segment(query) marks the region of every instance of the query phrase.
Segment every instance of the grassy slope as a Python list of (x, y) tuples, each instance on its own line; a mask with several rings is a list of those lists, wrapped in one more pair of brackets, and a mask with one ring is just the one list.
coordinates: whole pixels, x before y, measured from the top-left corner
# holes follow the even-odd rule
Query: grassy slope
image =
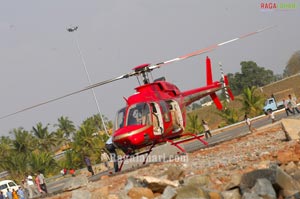
[[(276, 92), (290, 88), (293, 88), (296, 96), (298, 99), (298, 104), (300, 101), (300, 73), (285, 79), (268, 85), (263, 87), (262, 89), (266, 98), (270, 96), (272, 93)], [(200, 123), (201, 119), (205, 119), (209, 123), (211, 128), (214, 129), (218, 128), (218, 125), (222, 122), (222, 118), (217, 114), (218, 110), (216, 108), (214, 104), (213, 105), (205, 107), (192, 111), (193, 112), (197, 114), (198, 114), (199, 121)], [(229, 108), (234, 108), (238, 110), (239, 110), (239, 115), (240, 121), (243, 120), (244, 114), (240, 109), (241, 109), (242, 105), (240, 101), (236, 100), (229, 102)], [(235, 97), (237, 98), (235, 99), (239, 98), (241, 97)]]

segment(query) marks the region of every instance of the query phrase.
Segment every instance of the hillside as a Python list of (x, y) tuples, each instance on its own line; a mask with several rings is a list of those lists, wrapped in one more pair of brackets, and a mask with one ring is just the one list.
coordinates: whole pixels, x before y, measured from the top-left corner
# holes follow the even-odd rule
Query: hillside
[[(261, 88), (261, 90), (266, 98), (270, 97), (272, 93), (273, 93), (291, 88), (293, 89), (298, 100), (298, 104), (300, 101), (300, 73), (297, 74), (292, 76), (273, 83), (272, 83)], [(213, 103), (211, 106), (202, 107), (202, 108), (192, 111), (198, 115), (198, 118), (207, 120), (210, 125), (211, 129), (216, 129), (222, 123), (222, 119), (218, 114), (218, 108), (217, 110)], [(242, 107), (241, 102), (237, 101), (239, 100), (235, 100), (230, 102), (228, 107), (230, 108), (239, 109)], [(240, 121), (242, 121), (244, 116), (244, 113), (240, 113), (239, 117)], [(235, 96), (236, 99), (240, 98), (239, 96)]]

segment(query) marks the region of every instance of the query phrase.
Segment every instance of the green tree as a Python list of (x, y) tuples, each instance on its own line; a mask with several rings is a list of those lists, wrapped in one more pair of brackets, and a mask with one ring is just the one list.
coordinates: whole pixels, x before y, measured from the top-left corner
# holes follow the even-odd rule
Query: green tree
[(44, 127), (43, 126), (41, 122), (40, 122), (35, 126), (37, 127), (32, 127), (32, 131), (33, 133), (36, 137), (38, 142), (39, 150), (42, 151), (51, 151), (52, 147), (57, 145), (58, 140), (56, 138), (54, 135), (54, 133), (49, 133), (48, 129), (48, 125)]
[(258, 91), (256, 87), (252, 86), (251, 88), (247, 87), (243, 90), (242, 97), (242, 99), (239, 99), (242, 103), (243, 106), (242, 109), (245, 113), (247, 113), (251, 116), (256, 116), (263, 113), (263, 110), (262, 110), (264, 103), (265, 99), (262, 94)]
[(195, 113), (188, 113), (187, 115), (188, 119), (187, 122), (188, 122), (186, 126), (186, 131), (193, 133), (197, 133), (200, 132), (201, 128), (202, 128), (197, 114)]
[(216, 114), (220, 116), (224, 121), (219, 125), (221, 126), (225, 126), (231, 124), (233, 124), (239, 121), (239, 116), (238, 111), (234, 108), (229, 108), (226, 102), (224, 105), (224, 107), (221, 111), (217, 111)]
[(70, 118), (66, 117), (61, 116), (58, 120), (58, 124), (53, 125), (56, 127), (58, 127), (59, 130), (63, 133), (64, 137), (68, 139), (71, 135), (71, 134), (75, 132), (76, 130), (74, 123), (70, 120), (68, 119)]
[(75, 168), (73, 169), (82, 168), (84, 165), (83, 158), (81, 154), (76, 152), (72, 150), (69, 150), (65, 153), (63, 161), (60, 162), (60, 168), (68, 168), (66, 169)]
[(270, 83), (274, 81), (278, 78), (276, 75), (274, 75), (273, 71), (265, 69), (265, 68), (258, 66), (255, 62), (251, 61), (244, 61), (240, 63), (241, 67), (241, 74), (240, 72), (234, 73), (236, 74), (229, 73), (228, 76), (230, 86), (234, 94), (234, 95), (238, 95), (242, 93), (244, 88), (249, 87), (255, 86), (256, 87), (260, 87)]
[(102, 120), (99, 114), (97, 114), (90, 117), (83, 121), (82, 125), (89, 128), (95, 135), (98, 134), (103, 141), (107, 140), (109, 136), (109, 132), (106, 132), (105, 129), (111, 132), (113, 125), (112, 121), (108, 121), (108, 120), (103, 114), (102, 117), (105, 123), (106, 127), (107, 128), (104, 128)]
[(10, 155), (4, 158), (1, 158), (0, 165), (0, 167), (4, 170), (8, 171), (13, 179), (17, 179), (20, 180), (28, 170), (27, 157), (24, 153), (19, 153), (15, 151), (13, 151), (13, 152), (9, 154)]
[(14, 135), (15, 139), (13, 139), (12, 144), (13, 142), (14, 149), (16, 152), (21, 153), (28, 154), (36, 148), (36, 138), (34, 138), (32, 134), (22, 128), (17, 128), (19, 129), (13, 129), (12, 133), (11, 131), (10, 133)]
[(0, 155), (1, 159), (5, 159), (6, 157), (10, 155), (13, 150), (13, 143), (12, 139), (7, 136), (1, 136), (0, 141)]
[(290, 58), (286, 67), (285, 68), (284, 72), (284, 76), (290, 76), (300, 72), (300, 51), (298, 51), (294, 53)]
[(40, 171), (46, 174), (47, 175), (53, 175), (57, 166), (57, 164), (55, 160), (54, 159), (52, 154), (48, 152), (40, 152), (36, 153), (32, 153), (28, 162), (30, 170), (30, 172), (36, 172)]
[(82, 124), (75, 134), (74, 133), (73, 141), (71, 144), (71, 148), (77, 153), (81, 155), (82, 158), (85, 154), (91, 156), (89, 157), (94, 157), (94, 159), (98, 159), (100, 156), (100, 149), (104, 147), (104, 142), (99, 134), (95, 134), (94, 131), (95, 129), (90, 125)]

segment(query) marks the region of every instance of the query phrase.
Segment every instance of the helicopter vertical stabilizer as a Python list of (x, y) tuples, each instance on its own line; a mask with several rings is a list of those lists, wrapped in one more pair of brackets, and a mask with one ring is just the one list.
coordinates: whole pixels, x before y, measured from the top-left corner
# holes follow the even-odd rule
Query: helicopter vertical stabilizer
[(206, 60), (206, 71), (207, 85), (209, 85), (213, 83), (212, 76), (211, 62), (209, 57), (207, 55)]
[[(206, 72), (207, 84), (208, 86), (212, 84), (213, 84), (212, 74), (211, 61), (209, 57), (207, 55), (206, 60)], [(216, 106), (220, 111), (222, 109), (222, 105), (217, 95), (215, 94), (217, 93), (211, 93), (210, 95)]]

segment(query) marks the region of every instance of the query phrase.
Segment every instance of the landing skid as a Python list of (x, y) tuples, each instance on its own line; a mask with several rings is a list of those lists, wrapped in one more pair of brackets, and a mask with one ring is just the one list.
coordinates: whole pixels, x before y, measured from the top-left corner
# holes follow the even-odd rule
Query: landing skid
[[(176, 153), (178, 154), (186, 153), (186, 150), (180, 146), (180, 144), (197, 139), (198, 140), (206, 146), (209, 144), (201, 138), (205, 137), (203, 136), (198, 136), (192, 133), (184, 133), (186, 134), (181, 134), (179, 138), (189, 136), (187, 139), (180, 140), (176, 141), (169, 139), (165, 139), (162, 141), (165, 142), (167, 142), (174, 146), (178, 148), (181, 152), (182, 153), (178, 152)], [(150, 154), (155, 146), (161, 143), (163, 143), (161, 142), (157, 143), (152, 144), (148, 150), (138, 153), (131, 155), (133, 154), (127, 154), (120, 160), (122, 161), (118, 169), (119, 173), (121, 171), (123, 167), (126, 160), (140, 156), (145, 155), (142, 165), (145, 165)]]
[(173, 145), (178, 148), (178, 149), (184, 153), (186, 153), (186, 150), (182, 148), (179, 144), (194, 140), (196, 140), (196, 139), (203, 143), (206, 147), (208, 144), (208, 142), (207, 142), (202, 139), (205, 136), (201, 135), (203, 136), (198, 136), (192, 133), (186, 133), (179, 136), (181, 137), (179, 138), (187, 136), (192, 136), (190, 137), (189, 138), (177, 141), (166, 139), (166, 142), (172, 143), (170, 144)]

